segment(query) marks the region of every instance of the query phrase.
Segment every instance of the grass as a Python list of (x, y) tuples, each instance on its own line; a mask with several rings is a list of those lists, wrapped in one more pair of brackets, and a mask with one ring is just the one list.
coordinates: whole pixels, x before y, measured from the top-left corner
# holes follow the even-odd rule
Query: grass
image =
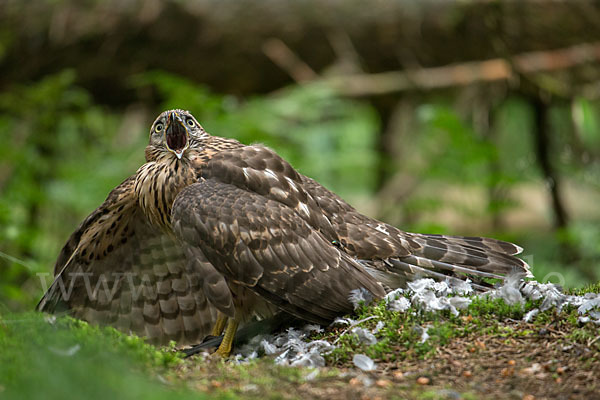
[[(433, 313), (410, 310), (404, 313), (387, 310), (384, 303), (360, 307), (352, 318), (356, 320), (368, 319), (356, 326), (373, 329), (380, 320), (386, 323), (376, 334), (377, 344), (365, 345), (345, 326), (332, 326), (313, 337), (337, 343), (337, 349), (326, 356), (327, 367), (317, 370), (279, 366), (266, 357), (243, 364), (199, 355), (185, 360), (171, 347), (160, 349), (147, 344), (140, 338), (125, 335), (111, 328), (99, 328), (67, 317), (52, 319), (37, 313), (5, 315), (0, 318), (0, 397), (9, 399), (76, 398), (103, 399), (108, 397), (161, 399), (220, 398), (292, 399), (297, 398), (396, 397), (421, 399), (505, 397), (503, 390), (517, 391), (516, 397), (532, 394), (541, 397), (562, 392), (576, 399), (600, 389), (600, 338), (597, 326), (592, 324), (580, 325), (575, 307), (566, 307), (560, 313), (553, 309), (539, 313), (533, 321), (526, 323), (521, 320), (526, 312), (540, 305), (539, 301), (510, 305), (499, 299), (475, 298), (469, 307), (456, 316), (447, 311)], [(352, 358), (357, 353), (367, 354), (377, 362), (377, 371), (364, 373), (353, 367)], [(600, 285), (596, 283), (576, 293), (598, 292)], [(423, 327), (427, 328), (428, 339), (422, 342)]]
[(80, 398), (98, 399), (113, 398), (142, 398), (153, 399), (198, 397), (182, 385), (166, 385), (159, 382), (163, 374), (168, 375), (173, 368), (183, 361), (172, 349), (159, 350), (147, 344), (140, 338), (124, 335), (111, 328), (98, 328), (70, 318), (58, 318), (52, 323), (43, 315), (38, 312), (3, 316), (0, 320), (0, 397), (17, 399)]
[(600, 293), (600, 282), (596, 283), (592, 283), (585, 286), (581, 288), (577, 288), (571, 289), (567, 291), (569, 294), (578, 295), (583, 295), (586, 293)]
[[(352, 358), (355, 353), (363, 353), (376, 360), (386, 362), (410, 359), (424, 359), (434, 354), (437, 348), (446, 344), (453, 338), (465, 337), (474, 333), (489, 334), (493, 333), (502, 334), (500, 327), (501, 322), (508, 319), (521, 320), (526, 312), (539, 306), (540, 302), (529, 301), (523, 305), (519, 304), (509, 305), (500, 299), (474, 298), (468, 308), (456, 317), (448, 311), (435, 312), (420, 312), (414, 310), (404, 313), (387, 310), (384, 302), (368, 307), (361, 307), (357, 312), (357, 319), (361, 320), (377, 316), (355, 326), (373, 330), (378, 321), (385, 321), (385, 326), (377, 333), (378, 343), (369, 346), (361, 343), (355, 335), (345, 334), (338, 339), (338, 348), (328, 355), (328, 361), (335, 365), (346, 365)], [(343, 327), (314, 337), (319, 339), (334, 340), (344, 331)], [(422, 343), (421, 337), (423, 328), (427, 328), (428, 339)]]

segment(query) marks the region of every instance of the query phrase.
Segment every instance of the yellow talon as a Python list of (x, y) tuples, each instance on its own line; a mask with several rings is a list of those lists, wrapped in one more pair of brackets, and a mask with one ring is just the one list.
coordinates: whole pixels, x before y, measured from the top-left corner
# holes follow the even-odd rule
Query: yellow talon
[(214, 326), (213, 327), (211, 334), (213, 336), (219, 336), (222, 334), (225, 327), (227, 321), (227, 317), (223, 314), (220, 312), (218, 312), (218, 316)]
[(216, 354), (226, 359), (230, 354), (233, 346), (233, 343), (238, 326), (239, 322), (234, 320), (230, 318), (222, 341), (215, 353)]

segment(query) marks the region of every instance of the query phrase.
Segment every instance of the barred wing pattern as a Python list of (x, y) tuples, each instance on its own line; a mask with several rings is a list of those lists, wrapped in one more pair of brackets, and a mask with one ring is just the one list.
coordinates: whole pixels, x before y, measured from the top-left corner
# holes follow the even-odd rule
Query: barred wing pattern
[(502, 278), (510, 273), (518, 273), (528, 277), (532, 277), (528, 264), (515, 256), (522, 252), (522, 248), (514, 244), (490, 238), (409, 233), (388, 224), (367, 217), (359, 213), (339, 197), (310, 178), (303, 177), (303, 186), (313, 197), (325, 216), (330, 220), (339, 236), (342, 244), (348, 253), (361, 260), (368, 270), (389, 288), (404, 287), (406, 282), (421, 277), (430, 277), (437, 280), (452, 279), (471, 279), (476, 289), (485, 290), (490, 286), (483, 283), (482, 278)]
[(55, 281), (37, 306), (39, 310), (51, 312), (65, 311), (85, 320), (114, 326), (126, 332), (133, 332), (160, 344), (174, 339), (181, 344), (201, 342), (210, 332), (218, 332), (226, 316), (230, 317), (221, 354), (228, 354), (237, 325), (255, 315), (264, 316), (282, 310), (306, 320), (324, 324), (352, 309), (348, 296), (353, 289), (365, 288), (376, 298), (382, 298), (387, 290), (405, 286), (406, 282), (421, 277), (444, 279), (471, 279), (478, 290), (489, 288), (486, 278), (501, 278), (512, 272), (530, 275), (527, 264), (514, 256), (522, 250), (516, 245), (488, 238), (432, 235), (409, 233), (361, 214), (339, 197), (313, 180), (300, 174), (273, 151), (260, 145), (246, 146), (234, 140), (209, 135), (188, 111), (170, 110), (160, 114), (150, 129), (150, 142), (145, 151), (147, 162), (132, 176), (112, 191), (104, 203), (86, 219), (67, 241), (55, 265)]
[[(248, 288), (265, 300), (294, 315), (312, 322), (326, 324), (339, 315), (352, 311), (352, 305), (348, 299), (351, 290), (365, 288), (379, 297), (384, 295), (383, 290), (363, 268), (351, 257), (331, 244), (319, 231), (314, 229), (288, 206), (255, 193), (245, 191), (233, 185), (213, 180), (209, 180), (189, 186), (182, 191), (174, 205), (173, 222), (174, 231), (189, 247), (199, 247), (213, 267), (224, 276), (231, 285), (240, 285)], [(241, 303), (246, 299), (236, 299)], [(227, 295), (219, 293), (220, 298)]]
[[(380, 298), (384, 293), (378, 282), (388, 289), (404, 286), (407, 280), (423, 277), (476, 280), (475, 287), (485, 291), (486, 285), (480, 278), (502, 277), (513, 270), (527, 272), (527, 264), (513, 256), (521, 250), (518, 246), (492, 239), (412, 234), (360, 214), (340, 198), (313, 180), (300, 174), (270, 149), (257, 145), (225, 150), (218, 153), (202, 167), (201, 182), (182, 190), (173, 207), (173, 227), (176, 234), (188, 248), (198, 248), (201, 256), (207, 258), (210, 276), (222, 276), (221, 288), (226, 292), (229, 287), (239, 285), (249, 288), (260, 297), (297, 316), (315, 322), (330, 321), (333, 317), (351, 309), (347, 300), (350, 290), (364, 287)], [(228, 297), (225, 292), (218, 292), (220, 298)]]
[(105, 202), (87, 218), (71, 236), (61, 252), (55, 266), (55, 280), (38, 305), (38, 310), (52, 313), (65, 312), (75, 317), (94, 323), (114, 326), (122, 331), (143, 336), (153, 343), (167, 344), (171, 339), (181, 343), (198, 343), (209, 333), (216, 318), (216, 311), (207, 300), (199, 286), (199, 277), (191, 271), (181, 247), (174, 237), (152, 226), (140, 211), (134, 198), (132, 187), (135, 181), (132, 177), (112, 191)]

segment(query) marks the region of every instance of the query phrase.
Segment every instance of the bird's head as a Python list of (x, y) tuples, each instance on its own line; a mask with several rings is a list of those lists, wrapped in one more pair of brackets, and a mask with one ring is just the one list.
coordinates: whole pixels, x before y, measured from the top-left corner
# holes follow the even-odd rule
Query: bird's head
[(201, 139), (208, 135), (197, 121), (192, 114), (184, 110), (176, 109), (162, 112), (157, 118), (152, 125), (150, 133), (150, 143), (146, 150), (146, 157), (147, 161), (155, 160), (164, 157), (175, 157), (182, 160), (189, 148), (194, 149)]

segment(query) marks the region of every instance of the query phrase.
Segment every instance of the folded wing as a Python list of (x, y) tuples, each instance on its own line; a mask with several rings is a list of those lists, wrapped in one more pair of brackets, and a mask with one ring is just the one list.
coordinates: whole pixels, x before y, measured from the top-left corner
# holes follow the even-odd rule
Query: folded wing
[(306, 320), (318, 323), (328, 323), (337, 316), (352, 310), (352, 305), (348, 299), (351, 290), (365, 288), (378, 297), (385, 295), (383, 289), (362, 267), (357, 261), (339, 249), (320, 232), (306, 222), (295, 209), (281, 202), (215, 179), (210, 179), (187, 187), (178, 195), (173, 208), (173, 228), (176, 235), (189, 247), (200, 249), (212, 266), (231, 284), (243, 286), (269, 302), (290, 313)]

